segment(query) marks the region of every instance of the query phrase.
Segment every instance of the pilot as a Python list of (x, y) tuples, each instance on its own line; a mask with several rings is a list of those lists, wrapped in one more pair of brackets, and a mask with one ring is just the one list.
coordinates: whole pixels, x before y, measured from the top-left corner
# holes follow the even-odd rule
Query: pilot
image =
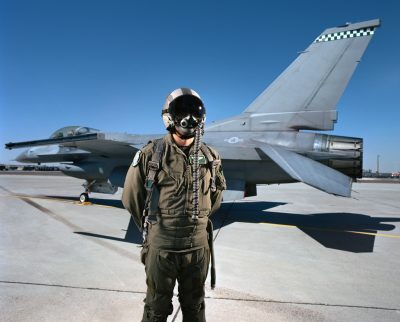
[(204, 105), (199, 95), (193, 90), (186, 88), (178, 88), (168, 95), (163, 106), (162, 116), (166, 129), (169, 133), (162, 138), (150, 142), (140, 150), (136, 154), (126, 176), (122, 199), (124, 206), (131, 214), (137, 226), (143, 233), (144, 240), (141, 255), (141, 260), (145, 266), (147, 290), (142, 321), (167, 321), (167, 317), (173, 312), (172, 300), (174, 285), (178, 282), (179, 301), (182, 309), (183, 320), (188, 322), (205, 321), (204, 286), (211, 257), (213, 261), (212, 244), (212, 225), (208, 217), (220, 207), (223, 191), (226, 187), (219, 155), (215, 150), (201, 142), (206, 114)]

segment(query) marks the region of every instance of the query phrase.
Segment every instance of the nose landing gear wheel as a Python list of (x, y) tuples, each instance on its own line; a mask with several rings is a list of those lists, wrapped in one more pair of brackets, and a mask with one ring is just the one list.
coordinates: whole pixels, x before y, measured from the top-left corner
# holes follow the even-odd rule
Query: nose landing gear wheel
[(83, 193), (81, 194), (79, 199), (81, 203), (84, 203), (89, 201), (89, 198), (88, 193)]

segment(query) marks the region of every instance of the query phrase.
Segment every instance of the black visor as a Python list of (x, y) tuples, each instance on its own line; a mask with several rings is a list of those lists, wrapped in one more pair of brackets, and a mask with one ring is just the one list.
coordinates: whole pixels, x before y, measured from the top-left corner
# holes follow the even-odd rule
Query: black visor
[(169, 112), (174, 120), (181, 119), (187, 116), (187, 115), (191, 115), (197, 119), (203, 119), (205, 115), (205, 109), (203, 104), (201, 100), (195, 96), (189, 95), (184, 95), (177, 98), (169, 104)]

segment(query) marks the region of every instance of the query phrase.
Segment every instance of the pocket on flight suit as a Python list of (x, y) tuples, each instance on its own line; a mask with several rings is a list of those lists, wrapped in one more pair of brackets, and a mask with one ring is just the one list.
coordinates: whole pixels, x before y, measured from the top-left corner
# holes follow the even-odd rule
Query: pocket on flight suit
[[(184, 190), (183, 184), (184, 182), (184, 173), (175, 171), (168, 169), (162, 168), (158, 176), (158, 185), (160, 189), (163, 193), (162, 194), (163, 198), (160, 198), (160, 205), (159, 203), (160, 208), (167, 208), (176, 202), (176, 198), (181, 196)], [(165, 196), (169, 196), (166, 200)]]
[(143, 245), (141, 250), (140, 253), (140, 258), (143, 265), (145, 265), (146, 259), (148, 253), (149, 247), (148, 245)]
[(209, 250), (207, 246), (183, 255), (182, 256), (183, 267), (181, 267), (181, 273), (178, 279), (179, 284), (178, 287), (179, 297), (182, 307), (188, 308), (193, 307), (198, 307), (204, 300), (204, 285), (207, 277), (209, 260)]
[(200, 180), (203, 194), (206, 195), (207, 195), (210, 189), (211, 183), (211, 174), (207, 168), (203, 167), (202, 167), (201, 171)]
[(159, 250), (157, 260), (157, 264), (158, 268), (162, 273), (164, 277), (172, 277), (176, 275), (177, 268), (177, 264), (175, 260), (176, 254), (174, 253), (169, 252), (165, 250)]
[(204, 253), (202, 263), (202, 271), (203, 279), (204, 283), (206, 279), (208, 274), (209, 267), (210, 261), (210, 257), (211, 253), (209, 247), (204, 247)]

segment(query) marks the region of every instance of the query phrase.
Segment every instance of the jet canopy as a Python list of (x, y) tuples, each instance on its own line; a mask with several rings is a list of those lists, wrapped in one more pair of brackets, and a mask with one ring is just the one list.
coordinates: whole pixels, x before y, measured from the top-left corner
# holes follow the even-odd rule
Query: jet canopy
[(50, 136), (50, 139), (54, 139), (58, 138), (69, 137), (87, 134), (100, 132), (100, 130), (92, 128), (80, 126), (69, 126), (58, 129)]

